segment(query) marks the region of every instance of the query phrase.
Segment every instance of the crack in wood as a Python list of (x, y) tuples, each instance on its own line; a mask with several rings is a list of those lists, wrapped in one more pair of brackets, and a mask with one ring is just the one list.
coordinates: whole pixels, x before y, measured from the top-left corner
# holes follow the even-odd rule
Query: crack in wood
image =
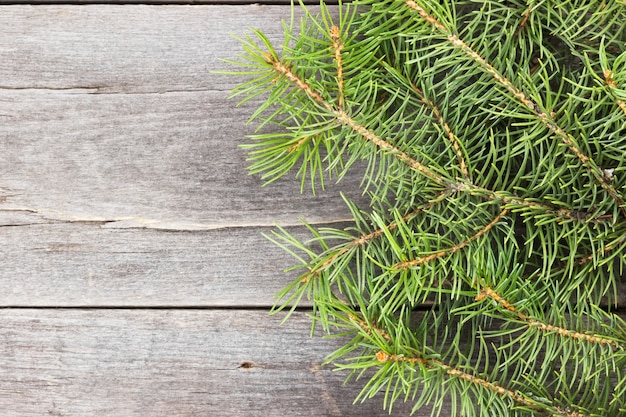
[[(258, 222), (223, 224), (206, 223), (180, 220), (156, 219), (129, 216), (114, 218), (109, 218), (98, 216), (91, 216), (48, 209), (36, 209), (21, 207), (7, 207), (0, 208), (0, 212), (24, 212), (36, 215), (42, 219), (59, 223), (80, 223), (97, 225), (106, 229), (151, 229), (165, 231), (207, 231), (240, 228), (272, 228), (277, 226), (277, 222)], [(333, 219), (306, 223), (312, 225), (325, 225), (354, 222), (351, 218)], [(291, 227), (302, 226), (303, 222), (280, 222), (281, 227)], [(30, 225), (37, 224), (55, 224), (53, 223), (30, 223)], [(28, 224), (16, 224), (10, 226), (20, 226)]]
[[(143, 91), (123, 90), (130, 86), (118, 85), (106, 85), (84, 86), (53, 87), (41, 86), (12, 86), (0, 85), (0, 90), (21, 91), (38, 91), (52, 93), (82, 94), (95, 95), (152, 95), (175, 94), (196, 93), (219, 92), (229, 92), (231, 89), (223, 88), (201, 88), (179, 89), (167, 89), (150, 91)], [(0, 114), (0, 117), (14, 117), (11, 115)]]

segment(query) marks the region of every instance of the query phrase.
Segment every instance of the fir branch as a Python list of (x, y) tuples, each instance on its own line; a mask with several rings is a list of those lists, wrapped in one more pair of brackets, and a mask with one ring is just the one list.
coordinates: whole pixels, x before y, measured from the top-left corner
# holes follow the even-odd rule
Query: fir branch
[(626, 206), (623, 198), (612, 185), (606, 179), (603, 172), (593, 160), (581, 150), (572, 136), (563, 130), (555, 121), (552, 115), (532, 100), (520, 89), (504, 76), (491, 64), (466, 43), (427, 12), (414, 0), (402, 0), (411, 9), (417, 12), (420, 17), (442, 33), (450, 44), (458, 48), (467, 56), (478, 64), (482, 69), (488, 73), (501, 85), (522, 103), (538, 120), (552, 131), (567, 147), (588, 170), (595, 179), (617, 204), (622, 213), (626, 218)]
[(546, 333), (555, 333), (562, 337), (577, 340), (585, 341), (593, 344), (610, 346), (616, 349), (623, 349), (625, 348), (613, 340), (597, 335), (592, 335), (571, 330), (558, 326), (542, 322), (542, 321), (535, 319), (520, 311), (512, 304), (495, 291), (490, 286), (485, 286), (478, 294), (475, 298), (476, 301), (481, 301), (490, 298), (497, 304), (501, 306), (508, 311), (514, 314), (518, 320), (525, 323), (530, 327)]
[(504, 209), (489, 223), (475, 234), (466, 240), (447, 249), (436, 252), (430, 255), (414, 259), (404, 261), (391, 266), (390, 270), (404, 270), (418, 266), (434, 260), (441, 257), (449, 256), (457, 252), (487, 233), (507, 214), (508, 210)]
[[(598, 256), (604, 256), (610, 252), (614, 251), (614, 249), (626, 242), (626, 234), (614, 242), (605, 246), (599, 251)], [(592, 260), (596, 259), (596, 254), (592, 253), (579, 259), (578, 262), (579, 265), (584, 265)]]
[[(538, 395), (542, 399), (537, 401), (537, 394), (530, 391), (523, 394), (518, 391), (514, 391), (491, 381), (487, 378), (474, 375), (441, 360), (442, 354), (430, 354), (420, 348), (413, 345), (400, 345), (402, 338), (401, 334), (391, 334), (368, 319), (364, 313), (359, 314), (350, 309), (347, 305), (342, 304), (341, 312), (346, 315), (347, 319), (357, 327), (360, 335), (370, 342), (365, 344), (369, 347), (371, 342), (375, 347), (374, 356), (379, 364), (387, 364), (392, 363), (409, 366), (413, 368), (438, 372), (454, 379), (459, 379), (476, 387), (496, 394), (502, 398), (512, 400), (514, 404), (510, 404), (509, 407), (521, 406), (536, 413), (547, 414), (551, 416), (585, 417), (589, 414), (578, 411), (572, 411), (572, 407), (583, 411), (586, 408), (570, 403), (565, 407), (556, 405), (559, 401), (555, 398), (549, 402), (545, 396)], [(600, 345), (605, 345), (624, 350), (612, 340), (571, 331), (558, 326), (547, 326), (540, 329), (544, 333), (554, 333), (560, 336), (576, 340), (581, 340)], [(513, 305), (487, 286), (483, 290), (482, 297), (496, 299), (498, 304), (517, 315), (522, 316), (521, 320), (527, 322), (531, 328), (543, 324), (518, 311)], [(412, 329), (411, 332), (420, 333), (418, 329)], [(365, 360), (366, 356), (361, 356), (358, 360)], [(585, 350), (587, 356), (591, 353)], [(497, 363), (493, 368), (498, 368)], [(594, 372), (599, 370), (592, 368)]]
[(414, 0), (405, 0), (406, 5), (411, 9), (417, 12), (419, 16), (443, 34), (450, 44), (460, 49), (470, 58), (476, 62), (497, 81), (530, 110), (535, 112), (539, 116), (539, 106), (529, 98), (510, 81), (499, 72), (488, 62), (461, 39), (439, 22)]
[(419, 364), (427, 368), (436, 370), (444, 373), (451, 377), (459, 379), (502, 396), (508, 398), (519, 405), (539, 410), (538, 403), (533, 401), (528, 397), (520, 393), (514, 392), (504, 387), (471, 374), (464, 372), (436, 359), (426, 358), (417, 354), (414, 356), (398, 355), (380, 350), (375, 355), (377, 360), (381, 363), (391, 362), (402, 363), (413, 365)]
[[(366, 245), (373, 240), (385, 234), (385, 230), (390, 231), (398, 228), (398, 222), (394, 221), (383, 227), (362, 235), (348, 242), (339, 249), (335, 249), (333, 254), (318, 266), (310, 269), (310, 271), (301, 278), (301, 283), (306, 283), (311, 279), (319, 275), (339, 258), (346, 254), (354, 248)], [(445, 200), (449, 193), (445, 191), (439, 195), (439, 196), (425, 204), (416, 208), (402, 217), (402, 222), (407, 222), (420, 213), (424, 212)]]
[[(397, 354), (387, 349), (378, 350), (374, 355), (377, 361), (382, 364), (389, 363), (405, 364), (412, 367), (418, 366), (444, 374), (454, 379), (458, 379), (473, 385), (477, 388), (485, 390), (494, 393), (503, 398), (507, 398), (511, 400), (519, 406), (527, 407), (536, 411), (545, 411), (545, 405), (535, 401), (521, 393), (510, 390), (505, 387), (463, 371), (432, 357), (419, 352), (415, 348), (408, 346), (403, 346), (401, 350), (412, 352), (410, 355), (405, 353)], [(397, 344), (389, 334), (375, 326), (369, 326), (365, 320), (361, 319), (356, 322), (368, 336), (374, 333), (382, 336), (389, 346), (396, 346)]]
[(406, 153), (379, 136), (374, 132), (359, 124), (348, 114), (343, 110), (334, 108), (316, 91), (307, 83), (295, 74), (292, 70), (276, 59), (273, 55), (266, 53), (265, 57), (268, 63), (272, 65), (275, 71), (294, 83), (297, 88), (304, 92), (316, 102), (321, 105), (331, 114), (332, 114), (337, 122), (348, 127), (365, 139), (373, 144), (378, 148), (394, 156), (399, 160), (418, 172), (440, 184), (445, 184), (446, 182), (443, 178), (428, 167), (411, 157)]
[(348, 114), (340, 110), (334, 111), (337, 121), (346, 126), (374, 145), (378, 148), (389, 154), (394, 155), (397, 159), (416, 171), (440, 184), (449, 184), (446, 180), (430, 168), (411, 157), (406, 153), (379, 136), (374, 132), (359, 124)]
[(576, 411), (572, 411), (558, 407), (554, 410), (557, 411), (551, 416), (555, 417), (559, 416), (566, 417), (586, 417), (585, 415), (581, 413)]
[(443, 129), (455, 151), (461, 172), (465, 178), (469, 181), (470, 175), (467, 168), (467, 164), (460, 145), (459, 140), (443, 117), (437, 105), (431, 100), (427, 99), (422, 91), (413, 83), (411, 83), (413, 90), (418, 96), (422, 103), (429, 108)]
[(501, 201), (507, 204), (524, 207), (534, 210), (539, 210), (567, 220), (580, 220), (579, 215), (573, 215), (571, 210), (565, 209), (558, 209), (533, 201), (518, 197), (506, 192), (489, 190), (463, 181), (454, 181), (443, 177), (427, 166), (419, 162), (386, 140), (380, 137), (373, 131), (358, 123), (344, 110), (335, 108), (304, 80), (296, 75), (293, 70), (285, 65), (274, 55), (266, 52), (264, 55), (267, 63), (271, 65), (274, 71), (291, 81), (299, 90), (303, 92), (332, 115), (336, 121), (350, 129), (383, 151), (394, 156), (402, 163), (448, 189), (465, 192), (475, 195), (487, 196), (488, 199)]
[(359, 315), (355, 313), (349, 314), (349, 316), (360, 329), (366, 333), (368, 337), (373, 337), (371, 336), (377, 335), (381, 337), (388, 342), (392, 342), (392, 339), (390, 335), (379, 327), (373, 324), (368, 323), (363, 317), (359, 317)]
[[(313, 238), (303, 242), (280, 227), (273, 240), (297, 258), (301, 275), (279, 294), (278, 311), (290, 306), (292, 311), (305, 296), (313, 301), (312, 320), (327, 332), (336, 327), (355, 337), (335, 353), (336, 359), (358, 350), (360, 354), (337, 366), (358, 373), (374, 367), (375, 372), (360, 396), (370, 396), (383, 389), (388, 407), (403, 395), (414, 402), (415, 409), (429, 402), (439, 408), (448, 394), (455, 411), (460, 397), (461, 415), (549, 415), (567, 417), (624, 415), (626, 384), (626, 325), (619, 317), (596, 306), (610, 298), (626, 262), (626, 208), (621, 194), (626, 187), (623, 163), (623, 117), (626, 113), (622, 85), (626, 12), (614, 4), (573, 0), (558, 3), (540, 2), (354, 0), (364, 13), (343, 13), (349, 7), (341, 5), (337, 23), (322, 3), (320, 19), (307, 11), (298, 33), (289, 25), (281, 58), (266, 37), (257, 32), (262, 45), (244, 38), (245, 61), (254, 79), (237, 90), (251, 99), (267, 92), (269, 97), (251, 117), (279, 127), (286, 133), (257, 134), (251, 147), (252, 171), (278, 178), (299, 162), (303, 182), (308, 170), (322, 176), (322, 168), (341, 177), (357, 159), (369, 162), (363, 178), (373, 203), (369, 213), (346, 200), (356, 223), (345, 229), (307, 227)], [(414, 313), (416, 305), (428, 313)]]
[(527, 9), (523, 12), (522, 16), (522, 20), (520, 21), (519, 26), (517, 33), (519, 35), (520, 32), (524, 31), (524, 30), (529, 19), (531, 14), (536, 6), (535, 6), (533, 1), (533, 4), (529, 5)]

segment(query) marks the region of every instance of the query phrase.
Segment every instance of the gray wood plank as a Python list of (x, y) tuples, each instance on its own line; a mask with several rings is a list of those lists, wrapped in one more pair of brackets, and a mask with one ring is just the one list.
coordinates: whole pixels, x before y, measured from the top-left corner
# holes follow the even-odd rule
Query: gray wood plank
[(249, 34), (251, 28), (261, 29), (271, 40), (281, 42), (283, 30), (281, 20), (290, 20), (290, 7), (253, 4), (224, 6), (106, 5), (87, 5), (80, 7), (69, 5), (3, 5), (0, 21), (0, 86), (4, 88), (25, 89), (74, 89), (103, 93), (155, 93), (171, 91), (228, 90), (242, 79), (211, 74), (212, 70), (232, 68), (220, 60), (235, 58), (242, 50), (238, 41), (231, 36)]
[[(22, 214), (8, 219), (0, 213), (0, 224), (11, 224), (0, 228), (0, 306), (17, 306), (64, 307), (81, 306), (131, 307), (135, 306), (184, 307), (194, 306), (211, 307), (245, 306), (268, 307), (276, 301), (274, 295), (297, 276), (293, 273), (282, 273), (282, 270), (296, 263), (294, 259), (262, 236), (262, 232), (270, 233), (270, 228), (234, 228), (206, 231), (164, 231), (144, 229), (108, 229), (105, 224), (95, 222), (85, 223), (47, 222)], [(291, 228), (295, 235), (304, 239), (308, 236), (302, 228)]]
[(228, 89), (242, 79), (213, 74), (212, 70), (229, 68), (218, 58), (235, 58), (240, 46), (228, 33), (243, 33), (246, 27), (262, 27), (275, 41), (281, 38), (280, 19), (289, 17), (290, 7), (262, 6), (5, 6), (0, 14), (0, 167), (0, 227), (0, 252), (0, 306), (270, 306), (275, 292), (295, 277), (279, 272), (294, 261), (259, 235), (274, 224), (297, 225), (300, 217), (314, 224), (347, 220), (349, 213), (339, 194), (340, 189), (363, 205), (356, 174), (325, 192), (300, 194), (299, 182), (289, 177), (263, 189), (260, 178), (246, 175), (245, 152), (237, 147), (252, 130), (244, 124), (254, 104), (236, 108), (234, 101), (228, 101)]
[[(296, 272), (282, 273), (284, 269), (299, 262), (264, 238), (260, 233), (271, 233), (271, 228), (246, 227), (199, 231), (168, 231), (145, 229), (108, 228), (108, 223), (46, 221), (31, 214), (17, 212), (10, 215), (0, 212), (0, 307), (16, 306), (63, 307), (83, 306), (94, 307), (224, 307), (232, 306), (249, 307), (270, 307), (276, 300), (273, 295), (298, 276)], [(291, 227), (289, 231), (302, 240), (310, 237), (303, 227)], [(620, 306), (626, 306), (626, 284), (620, 286)], [(311, 305), (305, 300), (303, 306)]]
[[(275, 39), (280, 38), (279, 20), (289, 16), (289, 7), (269, 6), (6, 6), (0, 15), (0, 88), (0, 167), (0, 225), (12, 225), (16, 228), (0, 228), (3, 257), (0, 261), (0, 306), (47, 306), (267, 306), (273, 303), (272, 295), (294, 277), (278, 272), (293, 261), (258, 235), (271, 224), (295, 225), (300, 217), (317, 224), (345, 220), (350, 215), (337, 193), (340, 189), (359, 202), (358, 175), (349, 176), (341, 184), (317, 196), (299, 195), (299, 183), (289, 178), (262, 189), (260, 179), (245, 174), (245, 154), (237, 146), (249, 130), (244, 124), (251, 107), (237, 109), (226, 98), (233, 79), (208, 72), (225, 67), (217, 57), (234, 58), (239, 47), (226, 33), (241, 33), (246, 26), (262, 27)], [(156, 229), (173, 233), (138, 232), (132, 229)]]
[(356, 200), (360, 196), (358, 175), (349, 176), (339, 185), (313, 196), (309, 189), (301, 196), (299, 181), (291, 176), (264, 188), (262, 179), (247, 174), (246, 153), (237, 146), (247, 141), (243, 136), (251, 130), (244, 125), (251, 108), (234, 110), (235, 103), (226, 101), (226, 92), (207, 91), (154, 94), (84, 94), (80, 91), (0, 90), (0, 139), (3, 145), (0, 163), (5, 168), (0, 176), (0, 210), (24, 210), (53, 220), (118, 221), (120, 227), (144, 227), (192, 230), (251, 225), (296, 224), (301, 216), (312, 223), (347, 219), (350, 213), (338, 194), (341, 189)]
[[(380, 398), (355, 406), (351, 404), (359, 389), (359, 384), (342, 385), (346, 374), (321, 366), (326, 355), (339, 346), (340, 339), (309, 338), (309, 319), (297, 312), (285, 325), (279, 326), (280, 317), (268, 317), (266, 312), (231, 310), (216, 311), (198, 310), (9, 310), (0, 311), (2, 323), (0, 330), (0, 367), (4, 376), (0, 381), (0, 409), (8, 416), (48, 415), (69, 416), (248, 416), (278, 417), (289, 416), (385, 416)], [(409, 406), (399, 403), (392, 415), (408, 415)], [(427, 416), (426, 411), (416, 416)]]
[[(135, 5), (139, 4), (160, 5), (241, 5), (243, 6), (256, 4), (271, 5), (290, 5), (292, 0), (263, 0), (259, 1), (251, 0), (0, 0), (0, 5), (26, 5), (35, 4), (54, 5), (58, 4), (65, 5), (69, 4), (76, 5)], [(304, 0), (303, 4), (319, 5), (319, 1), (311, 0)], [(326, 4), (337, 4), (337, 1), (325, 1)]]

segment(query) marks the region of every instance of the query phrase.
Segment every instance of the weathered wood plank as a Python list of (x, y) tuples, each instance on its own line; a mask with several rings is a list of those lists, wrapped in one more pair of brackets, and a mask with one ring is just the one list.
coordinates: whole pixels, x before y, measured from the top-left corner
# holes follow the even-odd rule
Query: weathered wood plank
[[(385, 416), (380, 398), (355, 407), (351, 404), (359, 389), (359, 384), (341, 385), (346, 375), (321, 366), (325, 356), (339, 346), (340, 340), (308, 337), (309, 320), (299, 312), (279, 328), (280, 317), (268, 317), (266, 312), (231, 310), (218, 311), (202, 310), (1, 310), (0, 343), (0, 368), (3, 376), (0, 382), (0, 407), (4, 415), (17, 416), (38, 415), (81, 416), (264, 416)], [(392, 415), (408, 415), (409, 406), (399, 403)], [(429, 415), (423, 411), (416, 416)]]
[[(0, 15), (0, 137), (3, 147), (0, 157), (0, 225), (16, 226), (0, 228), (0, 306), (270, 306), (274, 301), (272, 295), (294, 277), (280, 274), (280, 270), (294, 262), (259, 235), (272, 224), (295, 225), (301, 217), (312, 223), (336, 222), (350, 216), (338, 193), (339, 189), (360, 202), (359, 175), (348, 176), (341, 184), (313, 197), (310, 192), (300, 195), (299, 183), (291, 177), (261, 189), (262, 179), (246, 175), (245, 152), (237, 147), (251, 130), (244, 125), (252, 104), (236, 109), (234, 101), (227, 101), (228, 91), (239, 79), (215, 74), (210, 71), (229, 67), (217, 58), (235, 58), (241, 47), (228, 33), (242, 33), (246, 27), (261, 27), (272, 39), (281, 39), (280, 19), (289, 17), (290, 7), (242, 6), (181, 7), (177, 6), (6, 6)], [(167, 233), (133, 229), (159, 229)]]
[[(325, 355), (341, 344), (339, 340), (308, 339), (309, 319), (298, 313), (282, 327), (264, 311), (141, 309), (137, 307), (201, 307), (269, 306), (274, 293), (291, 279), (277, 272), (293, 261), (258, 235), (275, 221), (294, 225), (300, 216), (314, 222), (339, 221), (349, 214), (336, 194), (339, 187), (358, 197), (358, 176), (347, 178), (343, 185), (317, 197), (297, 196), (298, 184), (288, 179), (262, 191), (259, 178), (248, 177), (243, 169), (245, 155), (236, 146), (250, 129), (243, 126), (250, 107), (237, 110), (226, 99), (229, 89), (240, 80), (209, 73), (227, 67), (217, 58), (233, 58), (240, 47), (227, 33), (242, 33), (245, 27), (260, 27), (274, 39), (280, 39), (280, 19), (289, 17), (289, 7), (245, 6), (3, 6), (0, 19), (0, 159), (0, 306), (66, 306), (121, 307), (125, 309), (3, 309), (0, 331), (0, 405), (5, 415), (254, 416), (386, 415), (378, 400), (359, 407), (350, 405), (359, 385), (342, 386), (344, 375), (319, 366)], [(407, 415), (409, 407), (400, 405), (394, 414)]]
[(0, 90), (0, 138), (3, 144), (0, 163), (6, 170), (0, 181), (0, 210), (28, 210), (46, 219), (67, 220), (119, 221), (120, 227), (143, 227), (192, 230), (251, 225), (296, 224), (301, 216), (311, 222), (323, 222), (349, 218), (349, 213), (338, 192), (341, 188), (356, 200), (360, 196), (358, 175), (348, 176), (340, 185), (313, 196), (309, 189), (300, 196), (300, 183), (291, 176), (262, 189), (263, 180), (247, 175), (244, 151), (237, 146), (244, 143), (246, 113), (242, 110), (234, 110), (234, 102), (226, 102), (226, 92), (213, 91), (154, 94), (84, 94), (80, 91), (16, 90)]
[[(155, 93), (173, 91), (224, 91), (239, 83), (242, 79), (212, 74), (211, 71), (232, 68), (220, 59), (233, 59), (242, 51), (239, 41), (230, 36), (249, 34), (251, 28), (261, 29), (269, 38), (281, 45), (283, 37), (282, 20), (290, 20), (290, 6), (255, 5), (210, 6), (88, 5), (79, 7), (70, 5), (27, 6), (23, 5), (3, 6), (0, 18), (0, 86), (5, 88), (74, 89), (102, 93)], [(297, 7), (296, 17), (303, 15)]]
[[(258, 1), (252, 0), (35, 0), (0, 0), (0, 5), (29, 5), (33, 4), (54, 5), (65, 5), (69, 4), (76, 5), (146, 5), (240, 5), (242, 6), (260, 4), (265, 5), (290, 5), (293, 0), (262, 0)], [(319, 5), (319, 1), (311, 0), (302, 0), (303, 4)], [(327, 4), (338, 4), (337, 0), (324, 1)]]
[[(0, 182), (0, 224), (30, 225), (0, 232), (4, 255), (0, 272), (0, 305), (79, 306), (91, 305), (192, 306), (238, 305), (267, 306), (273, 302), (272, 295), (292, 278), (278, 272), (293, 261), (259, 236), (259, 230), (277, 222), (286, 225), (297, 224), (299, 216), (315, 224), (346, 219), (349, 213), (338, 195), (338, 188), (359, 199), (358, 175), (350, 176), (329, 192), (300, 196), (298, 182), (289, 178), (262, 190), (259, 178), (246, 176), (244, 152), (237, 148), (246, 131), (245, 120), (251, 108), (236, 109), (226, 98), (233, 79), (208, 72), (226, 67), (217, 57), (234, 58), (240, 46), (225, 33), (242, 33), (244, 26), (262, 27), (275, 39), (280, 38), (280, 18), (289, 16), (289, 7), (229, 6), (182, 7), (178, 6), (7, 6), (0, 15), (0, 94), (0, 165), (4, 167)], [(148, 228), (172, 231), (201, 231), (200, 235), (104, 231), (97, 228)], [(223, 228), (238, 228), (214, 233), (206, 231)]]
[[(106, 228), (107, 224), (93, 222), (87, 223), (45, 222), (27, 215), (4, 219), (0, 212), (0, 224), (14, 224), (0, 228), (0, 306), (37, 306), (60, 307), (83, 306), (130, 307), (134, 306), (185, 307), (193, 306), (210, 307), (246, 306), (267, 307), (275, 302), (274, 295), (296, 276), (292, 273), (284, 275), (281, 271), (297, 261), (262, 236), (262, 232), (271, 232), (266, 228), (235, 228), (207, 231), (188, 232)], [(294, 235), (307, 239), (303, 228), (293, 228)]]
[[(281, 273), (283, 269), (298, 263), (291, 256), (264, 238), (261, 233), (271, 233), (270, 228), (233, 228), (203, 231), (172, 231), (108, 228), (109, 223), (46, 221), (27, 213), (14, 213), (10, 216), (0, 211), (0, 306), (70, 307), (74, 306), (105, 307), (219, 307), (238, 306), (269, 307), (276, 301), (274, 295), (297, 276), (295, 272)], [(299, 239), (309, 238), (303, 227), (294, 227), (289, 230)], [(626, 285), (621, 285), (619, 306), (626, 306)], [(305, 301), (302, 305), (311, 305)]]
[[(270, 10), (274, 17), (287, 9), (241, 8), (86, 8), (66, 7), (6, 7), (0, 17), (0, 103), (3, 177), (1, 182), (2, 224), (1, 264), (4, 305), (71, 305), (110, 306), (237, 305), (268, 304), (268, 296), (285, 283), (272, 280), (279, 263), (251, 225), (266, 225), (274, 221), (293, 222), (299, 215), (314, 221), (338, 220), (346, 214), (334, 198), (315, 205), (312, 200), (291, 199), (297, 189), (286, 180), (263, 196), (258, 179), (245, 177), (242, 154), (236, 148), (246, 116), (233, 111), (225, 99), (230, 79), (207, 74), (218, 66), (215, 57), (233, 57), (234, 42), (223, 35), (250, 23), (279, 21), (261, 13)], [(349, 406), (356, 388), (340, 389), (341, 376), (318, 367), (329, 345), (307, 341), (308, 320), (301, 319), (281, 328), (263, 312), (136, 310), (3, 310), (0, 404), (8, 415), (293, 415), (357, 415), (371, 408)], [(238, 368), (246, 359), (259, 365), (250, 369)], [(162, 230), (114, 229), (147, 226)]]

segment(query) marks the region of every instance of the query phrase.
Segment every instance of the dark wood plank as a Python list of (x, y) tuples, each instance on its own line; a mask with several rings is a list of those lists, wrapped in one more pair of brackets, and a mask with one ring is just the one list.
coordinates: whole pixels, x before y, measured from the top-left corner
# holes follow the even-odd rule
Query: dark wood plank
[[(325, 356), (339, 346), (340, 339), (309, 338), (309, 320), (298, 312), (284, 325), (279, 327), (280, 317), (268, 317), (265, 312), (231, 310), (217, 311), (195, 310), (9, 310), (1, 310), (0, 345), (0, 368), (4, 377), (0, 380), (0, 406), (4, 415), (15, 416), (40, 415), (83, 416), (264, 416), (386, 416), (381, 398), (353, 407), (352, 402), (359, 389), (359, 384), (342, 385), (346, 374), (321, 366)], [(399, 403), (393, 415), (408, 415), (409, 406)], [(426, 411), (416, 416), (427, 416)]]

